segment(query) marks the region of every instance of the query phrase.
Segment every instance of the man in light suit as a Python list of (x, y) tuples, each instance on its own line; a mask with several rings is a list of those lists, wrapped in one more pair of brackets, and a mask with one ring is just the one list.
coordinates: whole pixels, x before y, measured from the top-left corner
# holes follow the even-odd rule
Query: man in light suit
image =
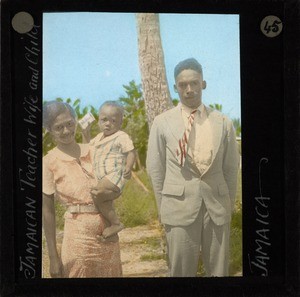
[(180, 62), (174, 69), (175, 83), (174, 88), (178, 93), (181, 101), (177, 106), (157, 116), (152, 125), (149, 138), (147, 157), (147, 169), (151, 179), (157, 202), (159, 216), (161, 223), (165, 225), (168, 253), (169, 275), (176, 277), (185, 276), (189, 277), (196, 276), (200, 254), (200, 249), (207, 276), (227, 276), (229, 264), (229, 243), (231, 215), (234, 209), (239, 158), (233, 125), (229, 119), (221, 113), (202, 104), (202, 92), (206, 87), (206, 83), (203, 79), (202, 67), (197, 60), (192, 58)]

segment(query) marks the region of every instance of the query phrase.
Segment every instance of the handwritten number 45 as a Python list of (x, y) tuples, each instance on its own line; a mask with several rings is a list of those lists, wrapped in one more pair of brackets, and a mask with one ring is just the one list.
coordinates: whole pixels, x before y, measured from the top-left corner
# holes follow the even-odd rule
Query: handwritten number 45
[(278, 25), (282, 23), (281, 22), (276, 20), (275, 20), (272, 25), (269, 25), (269, 23), (267, 20), (265, 26), (264, 25), (264, 30), (265, 30), (267, 34), (271, 31), (275, 33), (278, 32), (279, 28)]

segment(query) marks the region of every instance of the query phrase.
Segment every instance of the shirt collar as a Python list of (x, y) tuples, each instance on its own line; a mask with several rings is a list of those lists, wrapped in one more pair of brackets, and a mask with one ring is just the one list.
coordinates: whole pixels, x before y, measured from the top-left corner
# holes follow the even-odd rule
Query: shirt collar
[(124, 132), (120, 130), (111, 135), (104, 138), (102, 138), (103, 134), (103, 132), (99, 133), (94, 139), (94, 143), (95, 147), (101, 146), (100, 145), (110, 141), (117, 137), (123, 133)]
[[(63, 152), (56, 147), (55, 148), (51, 150), (51, 154), (55, 156), (57, 158), (64, 161), (72, 161), (77, 159)], [(79, 145), (81, 149), (81, 153), (80, 158), (87, 156), (89, 152), (89, 148), (88, 144), (79, 144)]]
[[(185, 105), (180, 102), (178, 104), (183, 113), (186, 117), (189, 117), (192, 111), (196, 110)], [(198, 113), (200, 116), (204, 114), (205, 110), (205, 108), (202, 102), (199, 107), (196, 109), (200, 112)]]

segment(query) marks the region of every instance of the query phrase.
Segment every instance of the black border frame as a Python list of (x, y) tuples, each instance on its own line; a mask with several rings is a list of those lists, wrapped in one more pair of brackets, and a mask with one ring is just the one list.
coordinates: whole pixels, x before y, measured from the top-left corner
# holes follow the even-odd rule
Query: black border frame
[[(1, 234), (1, 295), (6, 296), (56, 296), (92, 295), (109, 296), (163, 296), (167, 295), (180, 296), (218, 296), (222, 295), (239, 296), (296, 296), (299, 292), (299, 269), (300, 265), (299, 248), (300, 222), (299, 217), (299, 69), (299, 6), (299, 1), (258, 1), (219, 0), (198, 2), (176, 0), (169, 4), (160, 0), (151, 0), (144, 3), (138, 0), (92, 1), (83, 0), (69, 1), (37, 1), (5, 0), (1, 6)], [(258, 192), (255, 169), (261, 158), (267, 157), (270, 161), (265, 168), (266, 192), (284, 197), (272, 210), (282, 221), (276, 225), (280, 243), (274, 243), (280, 252), (274, 252), (275, 257), (271, 264), (276, 273), (270, 277), (253, 276), (229, 278), (144, 279), (82, 279), (70, 280), (62, 279), (48, 280), (16, 281), (16, 252), (18, 247), (14, 244), (19, 231), (14, 222), (21, 212), (16, 201), (17, 190), (14, 167), (16, 163), (15, 146), (21, 143), (17, 142), (19, 130), (23, 126), (14, 120), (20, 116), (18, 107), (12, 105), (18, 91), (14, 83), (18, 70), (17, 65), (11, 61), (19, 55), (14, 50), (14, 41), (10, 24), (12, 14), (24, 10), (40, 18), (41, 12), (62, 11), (142, 12), (203, 13), (241, 13), (241, 22), (246, 21), (247, 34), (241, 33), (242, 98), (247, 98), (242, 104), (243, 135), (249, 135), (243, 142), (243, 183), (243, 190), (251, 189)], [(274, 45), (264, 45), (264, 41), (260, 32), (253, 32), (251, 23), (276, 11), (284, 21), (284, 31), (280, 45), (277, 43), (275, 52), (271, 53)], [(265, 78), (267, 82), (275, 80), (271, 85), (270, 94), (264, 93), (266, 103), (261, 101), (258, 96), (245, 92), (256, 82), (262, 83), (266, 73), (258, 71), (265, 60), (269, 59), (269, 66), (273, 71), (267, 73), (273, 77)], [(243, 214), (244, 246), (253, 244), (254, 235), (249, 223), (253, 214), (253, 203), (249, 200), (254, 197), (243, 194), (243, 209), (249, 206), (252, 210)], [(269, 129), (264, 126), (265, 122), (260, 113), (260, 109), (269, 111), (268, 119), (271, 124)], [(278, 138), (279, 148), (272, 148), (276, 128), (279, 133)], [(282, 96), (284, 100), (275, 102), (270, 106), (272, 96)], [(276, 181), (269, 176), (276, 172)], [(265, 46), (269, 54), (259, 49)], [(18, 80), (22, 89), (22, 75)], [(277, 61), (279, 51), (282, 59)], [(272, 159), (278, 164), (272, 166)], [(41, 96), (41, 86), (37, 92)], [(262, 128), (267, 130), (258, 133)], [(262, 84), (259, 88), (265, 90)]]

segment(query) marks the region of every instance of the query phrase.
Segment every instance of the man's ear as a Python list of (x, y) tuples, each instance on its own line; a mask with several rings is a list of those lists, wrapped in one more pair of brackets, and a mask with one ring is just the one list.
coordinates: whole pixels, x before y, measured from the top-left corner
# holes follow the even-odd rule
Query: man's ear
[(203, 80), (202, 83), (202, 89), (206, 89), (207, 84), (205, 80)]
[(174, 84), (173, 88), (174, 86), (174, 90), (177, 94), (178, 92), (176, 84)]

